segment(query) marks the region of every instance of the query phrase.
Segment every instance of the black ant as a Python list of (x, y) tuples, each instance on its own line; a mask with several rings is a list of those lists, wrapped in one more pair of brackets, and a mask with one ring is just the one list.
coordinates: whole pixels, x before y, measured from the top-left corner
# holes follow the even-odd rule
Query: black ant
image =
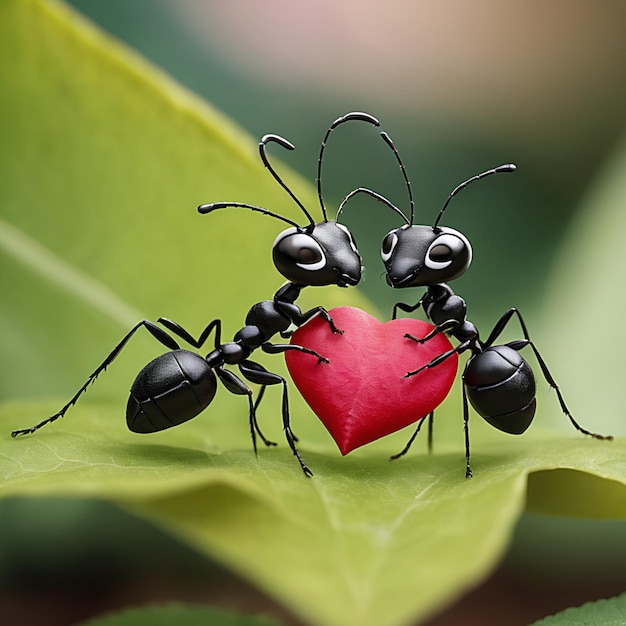
[[(264, 165), (300, 208), (310, 223), (300, 227), (296, 222), (258, 206), (233, 202), (220, 202), (202, 205), (197, 210), (203, 214), (227, 207), (243, 207), (284, 221), (291, 226), (278, 235), (273, 245), (273, 260), (278, 271), (290, 281), (278, 290), (272, 299), (253, 304), (246, 317), (244, 327), (236, 333), (232, 342), (221, 343), (221, 320), (215, 319), (208, 324), (197, 339), (177, 323), (166, 318), (159, 318), (156, 322), (190, 345), (200, 349), (214, 331), (214, 349), (205, 357), (193, 352), (181, 349), (173, 337), (151, 321), (143, 320), (134, 326), (90, 376), (87, 381), (60, 411), (32, 427), (13, 431), (12, 437), (31, 433), (65, 415), (102, 371), (112, 363), (136, 331), (143, 327), (158, 341), (171, 350), (153, 360), (140, 371), (131, 388), (126, 413), (128, 429), (137, 433), (154, 433), (185, 422), (199, 415), (212, 401), (217, 390), (217, 378), (230, 393), (248, 396), (250, 429), (255, 453), (257, 433), (266, 445), (275, 445), (264, 437), (257, 424), (256, 411), (267, 385), (283, 384), (282, 417), (286, 439), (306, 476), (311, 476), (312, 472), (303, 461), (295, 444), (297, 440), (291, 429), (286, 380), (248, 358), (256, 348), (274, 354), (296, 349), (318, 358), (318, 364), (328, 362), (323, 356), (312, 350), (292, 344), (272, 344), (268, 342), (277, 332), (286, 338), (291, 325), (298, 327), (319, 314), (328, 324), (332, 333), (343, 333), (335, 325), (327, 310), (320, 306), (304, 312), (294, 303), (305, 286), (337, 285), (341, 287), (354, 286), (361, 280), (361, 258), (351, 233), (344, 225), (328, 219), (321, 192), (321, 170), (325, 145), (332, 131), (341, 124), (355, 120), (379, 126), (379, 122), (367, 113), (353, 112), (339, 118), (328, 128), (319, 153), (317, 171), (317, 190), (324, 221), (315, 223), (309, 212), (282, 180), (268, 161), (266, 150), (267, 143), (274, 142), (289, 150), (296, 148), (290, 142), (276, 135), (264, 135), (259, 144), (260, 156)], [(243, 378), (261, 386), (255, 403), (252, 398), (252, 391), (244, 380), (224, 366), (237, 365)]]
[[(414, 306), (399, 302), (394, 305), (392, 317), (396, 318), (398, 309), (410, 313), (422, 307), (435, 328), (425, 337), (417, 338), (407, 333), (404, 337), (422, 344), (439, 333), (445, 332), (459, 341), (458, 345), (417, 370), (409, 371), (405, 377), (413, 376), (426, 369), (435, 367), (453, 355), (469, 351), (471, 355), (463, 373), (463, 408), (466, 458), (466, 477), (471, 478), (468, 400), (477, 413), (498, 430), (512, 434), (523, 434), (532, 422), (536, 407), (534, 375), (530, 366), (518, 352), (529, 345), (549, 386), (555, 390), (562, 411), (578, 432), (602, 440), (613, 440), (612, 436), (599, 435), (582, 428), (571, 414), (557, 384), (532, 340), (520, 312), (515, 308), (509, 308), (496, 323), (486, 341), (481, 340), (476, 326), (466, 319), (467, 305), (446, 283), (459, 277), (468, 269), (472, 259), (472, 248), (467, 238), (459, 231), (438, 225), (453, 197), (470, 184), (493, 174), (513, 172), (517, 166), (505, 164), (472, 177), (459, 185), (450, 193), (432, 226), (414, 225), (414, 203), (410, 183), (403, 163), (389, 135), (381, 131), (382, 138), (393, 151), (404, 178), (410, 202), (410, 219), (384, 196), (363, 187), (350, 193), (344, 202), (358, 193), (366, 193), (395, 211), (406, 223), (401, 227), (390, 231), (382, 241), (381, 254), (386, 270), (386, 281), (391, 288), (426, 287), (426, 292)], [(513, 316), (518, 319), (524, 338), (503, 344), (494, 344)], [(390, 458), (396, 459), (407, 453), (425, 420), (420, 418), (417, 428), (402, 451)], [(432, 446), (432, 427), (434, 416), (432, 411), (429, 416), (429, 450)]]

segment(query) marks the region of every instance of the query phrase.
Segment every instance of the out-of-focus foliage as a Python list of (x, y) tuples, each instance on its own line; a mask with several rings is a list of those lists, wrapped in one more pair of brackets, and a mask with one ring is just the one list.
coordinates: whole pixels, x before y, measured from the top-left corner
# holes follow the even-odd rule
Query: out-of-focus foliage
[(576, 608), (571, 608), (554, 615), (535, 622), (532, 626), (619, 626), (626, 622), (626, 594), (618, 597), (592, 602)]
[[(234, 4), (213, 1), (111, 0), (105, 3), (72, 0), (76, 6), (148, 56), (247, 128), (256, 137), (274, 131), (296, 142), (297, 149), (288, 160), (310, 179), (315, 173), (310, 157), (319, 147), (319, 129), (347, 110), (365, 110), (379, 117), (395, 141), (412, 180), (419, 222), (430, 223), (453, 187), (474, 174), (510, 160), (520, 166), (515, 176), (484, 181), (462, 193), (447, 213), (445, 223), (466, 233), (475, 249), (471, 271), (454, 283), (468, 301), (473, 321), (483, 328), (508, 306), (520, 306), (527, 314), (541, 309), (547, 272), (578, 205), (578, 200), (624, 130), (626, 103), (626, 61), (622, 28), (626, 7), (617, 2), (601, 6), (591, 0), (574, 5), (564, 0), (545, 5), (537, 0), (512, 6), (489, 0), (438, 6), (430, 2), (385, 2), (349, 0), (296, 3), (273, 2)], [(382, 142), (365, 138), (358, 128), (351, 129), (326, 152), (325, 193), (337, 202), (354, 187), (365, 184), (389, 196), (398, 206), (407, 207), (406, 193), (394, 159)], [(365, 202), (344, 213), (365, 257), (367, 272), (361, 287), (386, 315), (398, 297), (381, 279), (380, 240), (398, 222), (376, 203)]]
[(165, 605), (125, 611), (87, 621), (81, 626), (170, 626), (174, 623), (178, 626), (280, 626), (277, 622), (264, 617), (258, 617), (238, 615), (224, 611), (210, 608), (179, 605)]

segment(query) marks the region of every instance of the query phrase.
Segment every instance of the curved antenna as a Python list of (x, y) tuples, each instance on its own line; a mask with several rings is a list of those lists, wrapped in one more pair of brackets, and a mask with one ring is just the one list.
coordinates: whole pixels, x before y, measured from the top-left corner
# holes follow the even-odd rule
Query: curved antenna
[(294, 150), (295, 146), (285, 139), (277, 135), (271, 134), (265, 134), (262, 138), (259, 144), (259, 150), (261, 158), (265, 166), (270, 172), (274, 178), (287, 192), (300, 208), (308, 219), (312, 227), (315, 223), (309, 212), (307, 210), (302, 203), (288, 187), (280, 177), (271, 165), (266, 154), (266, 143), (273, 142), (277, 143), (284, 148), (290, 150)]
[(505, 164), (491, 169), (474, 176), (460, 184), (451, 192), (439, 213), (433, 225), (433, 229), (436, 229), (441, 218), (445, 210), (452, 199), (459, 192), (470, 184), (493, 174), (512, 172), (516, 170), (516, 165), (511, 163), (509, 164)]
[(383, 139), (391, 149), (393, 152), (399, 165), (404, 178), (408, 193), (410, 205), (410, 221), (409, 225), (413, 225), (414, 219), (414, 202), (410, 180), (407, 175), (405, 167), (401, 158), (394, 144), (389, 135), (385, 132), (381, 132), (380, 134)]
[(198, 207), (198, 212), (202, 214), (206, 214), (216, 210), (230, 207), (245, 208), (270, 216), (283, 221), (297, 228), (301, 229), (302, 227), (295, 222), (289, 219), (272, 212), (261, 207), (244, 203), (232, 202), (217, 202), (215, 203), (205, 204)]
[(323, 155), (328, 138), (333, 130), (340, 125), (346, 122), (355, 120), (369, 123), (379, 128), (380, 123), (375, 117), (363, 112), (352, 112), (338, 118), (331, 124), (326, 133), (322, 142), (318, 159), (317, 174), (316, 181), (319, 201), (325, 223), (328, 221), (322, 194), (321, 183), (321, 174)]
[(340, 205), (336, 215), (335, 221), (338, 221), (341, 212), (348, 201), (359, 193), (364, 193), (372, 197), (378, 201), (384, 204), (402, 217), (405, 222), (409, 225), (411, 224), (405, 214), (385, 197), (367, 188), (361, 187), (349, 193), (344, 199)]

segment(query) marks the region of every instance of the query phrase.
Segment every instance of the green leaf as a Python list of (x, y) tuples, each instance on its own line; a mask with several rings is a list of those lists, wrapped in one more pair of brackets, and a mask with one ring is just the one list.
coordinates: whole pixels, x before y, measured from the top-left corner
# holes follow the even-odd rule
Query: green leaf
[[(0, 393), (7, 401), (0, 408), (0, 496), (84, 498), (107, 500), (158, 526), (241, 574), (312, 624), (395, 625), (430, 614), (480, 582), (501, 558), (526, 499), (534, 510), (592, 517), (625, 518), (625, 442), (587, 441), (577, 436), (550, 438), (536, 433), (514, 440), (472, 421), (473, 481), (465, 480), (458, 388), (438, 414), (436, 455), (415, 454), (391, 464), (385, 457), (401, 448), (408, 434), (398, 434), (341, 458), (321, 425), (292, 390), (290, 397), (294, 427), (301, 439), (301, 450), (316, 475), (307, 481), (284, 442), (279, 415), (280, 389), (270, 389), (258, 415), (265, 431), (281, 446), (251, 453), (245, 401), (221, 390), (206, 414), (171, 431), (143, 437), (127, 432), (122, 421), (129, 380), (156, 353), (153, 338), (139, 336), (64, 420), (30, 437), (11, 441), (9, 431), (32, 424), (57, 410), (137, 319), (162, 315), (175, 319), (196, 334), (216, 316), (224, 320), (226, 336), (239, 329), (251, 304), (270, 297), (283, 281), (272, 267), (269, 250), (281, 226), (273, 220), (235, 211), (200, 217), (194, 207), (210, 200), (237, 200), (261, 205), (298, 220), (298, 211), (259, 163), (254, 142), (222, 116), (56, 2), (8, 0), (0, 4), (0, 119), (4, 120), (0, 156), (0, 346)], [(349, 304), (371, 309), (354, 290), (310, 289), (302, 297), (302, 306)], [(281, 171), (299, 197), (315, 207), (314, 191), (286, 169)], [(269, 367), (284, 374), (283, 360), (265, 355)]]
[(532, 626), (623, 626), (626, 622), (626, 593), (622, 595), (609, 599), (588, 603), (580, 607), (574, 608), (570, 608), (552, 616), (545, 618), (533, 623)]
[(238, 615), (230, 612), (206, 607), (195, 607), (179, 605), (168, 605), (129, 610), (84, 622), (82, 626), (174, 626), (235, 626), (279, 626), (277, 622), (264, 617)]
[[(309, 422), (295, 424), (303, 439), (302, 451), (316, 476), (306, 480), (286, 446), (261, 450), (256, 459), (249, 448), (243, 411), (239, 418), (240, 432), (224, 432), (218, 416), (198, 418), (176, 429), (144, 438), (125, 431), (117, 418), (121, 408), (84, 402), (61, 425), (4, 446), (0, 469), (3, 479), (2, 496), (31, 495), (87, 497), (108, 500), (162, 527), (251, 580), (312, 624), (400, 624), (415, 616), (430, 613), (481, 580), (499, 560), (526, 501), (528, 479), (531, 474), (529, 501), (543, 503), (542, 510), (557, 513), (568, 503), (559, 496), (576, 488), (579, 515), (626, 518), (626, 478), (621, 460), (626, 453), (626, 443), (589, 441), (577, 437), (549, 439), (530, 436), (517, 440), (477, 435), (473, 440), (475, 479), (465, 480), (461, 440), (454, 448), (437, 445), (437, 455), (415, 454), (392, 464), (386, 460), (389, 451), (398, 449), (401, 439), (390, 437), (341, 459), (328, 440), (309, 445)], [(10, 425), (48, 407), (16, 405), (0, 412), (0, 422)], [(558, 491), (542, 501), (542, 481), (551, 477), (555, 468), (563, 468)], [(609, 485), (606, 499), (595, 499), (595, 489), (605, 483)]]
[[(224, 117), (126, 49), (113, 42), (59, 3), (34, 0), (0, 2), (0, 117), (3, 121), (0, 160), (0, 337), (3, 357), (0, 366), (0, 397), (47, 397), (72, 387), (99, 363), (125, 331), (141, 318), (171, 317), (196, 334), (214, 317), (223, 318), (226, 337), (240, 328), (251, 303), (271, 297), (284, 281), (271, 262), (271, 244), (286, 224), (244, 211), (223, 211), (211, 216), (197, 214), (196, 206), (207, 201), (236, 200), (265, 206), (301, 222), (302, 213), (263, 168), (255, 142)], [(138, 364), (154, 356), (154, 341), (138, 339), (112, 370), (111, 377), (93, 389), (96, 394), (124, 395)], [(355, 292), (313, 287), (301, 299), (304, 304), (360, 303)], [(311, 189), (285, 168), (281, 170), (297, 195), (316, 211), (317, 201)], [(317, 154), (310, 154), (312, 176)]]

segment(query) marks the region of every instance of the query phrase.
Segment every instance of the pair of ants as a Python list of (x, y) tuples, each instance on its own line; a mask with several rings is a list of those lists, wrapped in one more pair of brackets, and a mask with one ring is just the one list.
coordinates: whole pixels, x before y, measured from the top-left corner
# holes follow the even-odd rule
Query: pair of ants
[[(472, 260), (471, 244), (461, 232), (438, 225), (452, 198), (468, 185), (493, 174), (515, 171), (515, 165), (509, 164), (490, 169), (463, 182), (451, 192), (432, 226), (414, 225), (414, 203), (410, 182), (398, 151), (386, 131), (379, 134), (393, 152), (401, 170), (409, 196), (410, 218), (384, 196), (362, 186), (349, 193), (339, 206), (335, 220), (328, 219), (321, 188), (323, 155), (331, 131), (349, 121), (361, 121), (380, 128), (379, 120), (368, 114), (354, 111), (336, 119), (324, 135), (317, 162), (317, 190), (323, 221), (318, 223), (273, 168), (267, 157), (267, 145), (273, 142), (290, 151), (296, 147), (279, 135), (267, 134), (259, 142), (260, 159), (279, 185), (287, 192), (309, 221), (305, 226), (259, 206), (236, 202), (215, 202), (197, 207), (201, 215), (225, 208), (245, 208), (280, 220), (291, 226), (278, 235), (271, 250), (276, 269), (289, 281), (276, 292), (273, 299), (255, 303), (246, 315), (245, 324), (230, 342), (221, 343), (221, 319), (212, 320), (196, 339), (179, 324), (166, 318), (139, 321), (119, 342), (78, 391), (58, 412), (30, 428), (12, 431), (12, 437), (29, 434), (65, 415), (97, 377), (114, 361), (134, 334), (143, 327), (160, 343), (170, 350), (143, 367), (132, 385), (126, 411), (128, 429), (138, 433), (153, 433), (181, 424), (199, 415), (212, 402), (217, 390), (217, 379), (232, 394), (247, 396), (251, 439), (256, 454), (258, 435), (266, 446), (276, 445), (262, 434), (255, 415), (267, 385), (282, 385), (282, 419), (286, 439), (306, 477), (313, 474), (300, 455), (290, 421), (287, 381), (249, 358), (256, 349), (273, 354), (294, 350), (310, 354), (321, 366), (329, 361), (321, 354), (299, 345), (269, 342), (278, 333), (284, 338), (315, 316), (320, 315), (333, 333), (341, 333), (325, 308), (319, 306), (303, 312), (295, 302), (305, 286), (335, 285), (342, 287), (358, 285), (362, 274), (361, 258), (351, 232), (337, 220), (346, 204), (359, 194), (369, 195), (396, 213), (405, 223), (384, 236), (381, 252), (386, 271), (386, 282), (393, 288), (426, 287), (426, 292), (414, 306), (399, 302), (393, 308), (394, 320), (399, 310), (410, 313), (422, 308), (435, 329), (422, 339), (405, 334), (407, 339), (423, 344), (439, 333), (447, 333), (460, 343), (419, 369), (406, 373), (407, 377), (436, 366), (454, 354), (470, 353), (463, 375), (463, 408), (467, 478), (471, 476), (468, 401), (485, 420), (500, 431), (521, 435), (533, 420), (536, 405), (534, 373), (519, 352), (530, 345), (548, 384), (555, 390), (562, 410), (577, 431), (597, 439), (613, 439), (584, 429), (573, 418), (556, 383), (528, 333), (525, 323), (517, 308), (510, 308), (497, 322), (485, 342), (480, 339), (476, 326), (467, 320), (467, 303), (446, 284), (464, 274)], [(513, 316), (519, 321), (524, 338), (497, 346), (496, 341)], [(199, 350), (213, 333), (214, 349), (205, 357), (180, 347), (174, 336)], [(403, 450), (391, 459), (406, 454), (425, 420), (419, 415), (417, 428)], [(255, 401), (247, 381), (261, 386)], [(431, 443), (434, 412), (429, 415), (429, 448)], [(237, 365), (240, 375), (226, 368)]]

